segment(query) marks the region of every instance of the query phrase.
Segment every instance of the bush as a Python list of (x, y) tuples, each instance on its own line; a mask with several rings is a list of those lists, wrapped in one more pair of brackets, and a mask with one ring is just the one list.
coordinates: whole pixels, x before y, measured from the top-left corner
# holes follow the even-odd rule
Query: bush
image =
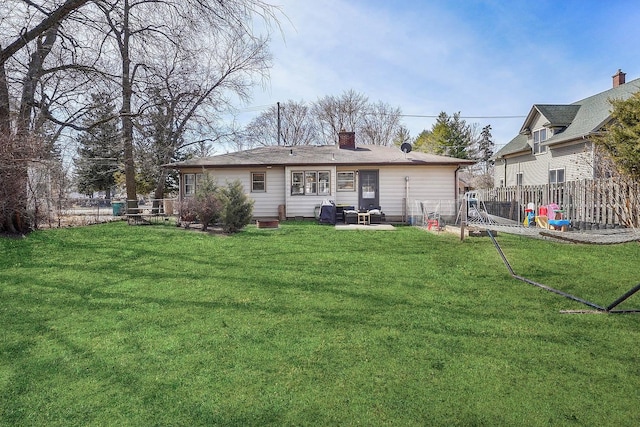
[(203, 231), (207, 230), (208, 225), (217, 222), (220, 218), (221, 211), (223, 210), (223, 201), (221, 196), (221, 192), (215, 181), (207, 175), (203, 173), (203, 178), (196, 192), (194, 208), (197, 219), (201, 222)]
[(184, 228), (189, 228), (190, 224), (195, 221), (197, 216), (196, 211), (196, 203), (193, 197), (189, 197), (182, 200), (179, 207), (180, 211), (180, 221), (184, 223)]
[(235, 233), (250, 223), (253, 215), (253, 206), (254, 202), (248, 198), (244, 192), (241, 181), (237, 180), (227, 184), (227, 187), (221, 190), (221, 194), (223, 201), (223, 207), (221, 215), (224, 231), (230, 233)]

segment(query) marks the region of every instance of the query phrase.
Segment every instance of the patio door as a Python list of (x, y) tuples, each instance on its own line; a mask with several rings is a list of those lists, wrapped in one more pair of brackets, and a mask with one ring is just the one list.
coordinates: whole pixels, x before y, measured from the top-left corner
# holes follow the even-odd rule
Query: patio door
[(359, 191), (358, 200), (360, 209), (371, 209), (379, 206), (379, 170), (359, 170)]

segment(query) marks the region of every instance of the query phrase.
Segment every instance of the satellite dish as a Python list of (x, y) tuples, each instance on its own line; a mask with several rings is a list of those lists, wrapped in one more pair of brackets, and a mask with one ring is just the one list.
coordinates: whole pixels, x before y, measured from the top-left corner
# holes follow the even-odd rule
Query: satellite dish
[(412, 151), (412, 146), (410, 143), (406, 142), (402, 144), (400, 148), (401, 148), (401, 151), (405, 152), (403, 153), (408, 153)]

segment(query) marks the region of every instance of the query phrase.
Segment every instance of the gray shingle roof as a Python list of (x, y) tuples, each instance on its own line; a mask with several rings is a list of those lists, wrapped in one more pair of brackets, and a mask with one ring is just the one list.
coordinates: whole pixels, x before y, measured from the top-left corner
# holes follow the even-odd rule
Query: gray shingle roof
[(193, 159), (169, 164), (167, 167), (177, 168), (194, 167), (208, 167), (271, 166), (333, 165), (463, 165), (475, 163), (472, 161), (412, 151), (407, 154), (395, 147), (375, 146), (358, 146), (355, 150), (347, 149), (341, 149), (336, 145), (325, 145), (323, 146), (276, 146), (262, 147), (248, 150)]
[[(618, 86), (568, 105), (535, 104), (525, 121), (523, 129), (533, 116), (534, 111), (540, 112), (549, 122), (548, 126), (567, 126), (565, 130), (555, 134), (545, 142), (545, 145), (552, 145), (583, 138), (600, 129), (609, 119), (611, 111), (610, 99), (627, 99), (634, 93), (640, 91), (640, 79), (636, 79)], [(495, 154), (494, 159), (507, 155), (517, 153), (532, 149), (527, 143), (527, 135), (518, 135)]]
[(555, 126), (567, 126), (572, 123), (580, 107), (579, 105), (548, 105), (538, 104), (534, 107), (549, 121), (546, 126), (554, 127)]

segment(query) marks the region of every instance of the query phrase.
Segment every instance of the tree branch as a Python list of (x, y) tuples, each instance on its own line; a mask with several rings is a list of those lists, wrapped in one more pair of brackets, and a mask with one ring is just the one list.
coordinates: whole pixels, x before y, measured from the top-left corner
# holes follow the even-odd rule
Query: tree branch
[(4, 63), (17, 52), (36, 38), (54, 26), (60, 23), (67, 15), (90, 1), (91, 0), (67, 0), (63, 5), (49, 14), (42, 22), (32, 29), (20, 35), (20, 37), (14, 41), (5, 48), (0, 51), (0, 63)]

